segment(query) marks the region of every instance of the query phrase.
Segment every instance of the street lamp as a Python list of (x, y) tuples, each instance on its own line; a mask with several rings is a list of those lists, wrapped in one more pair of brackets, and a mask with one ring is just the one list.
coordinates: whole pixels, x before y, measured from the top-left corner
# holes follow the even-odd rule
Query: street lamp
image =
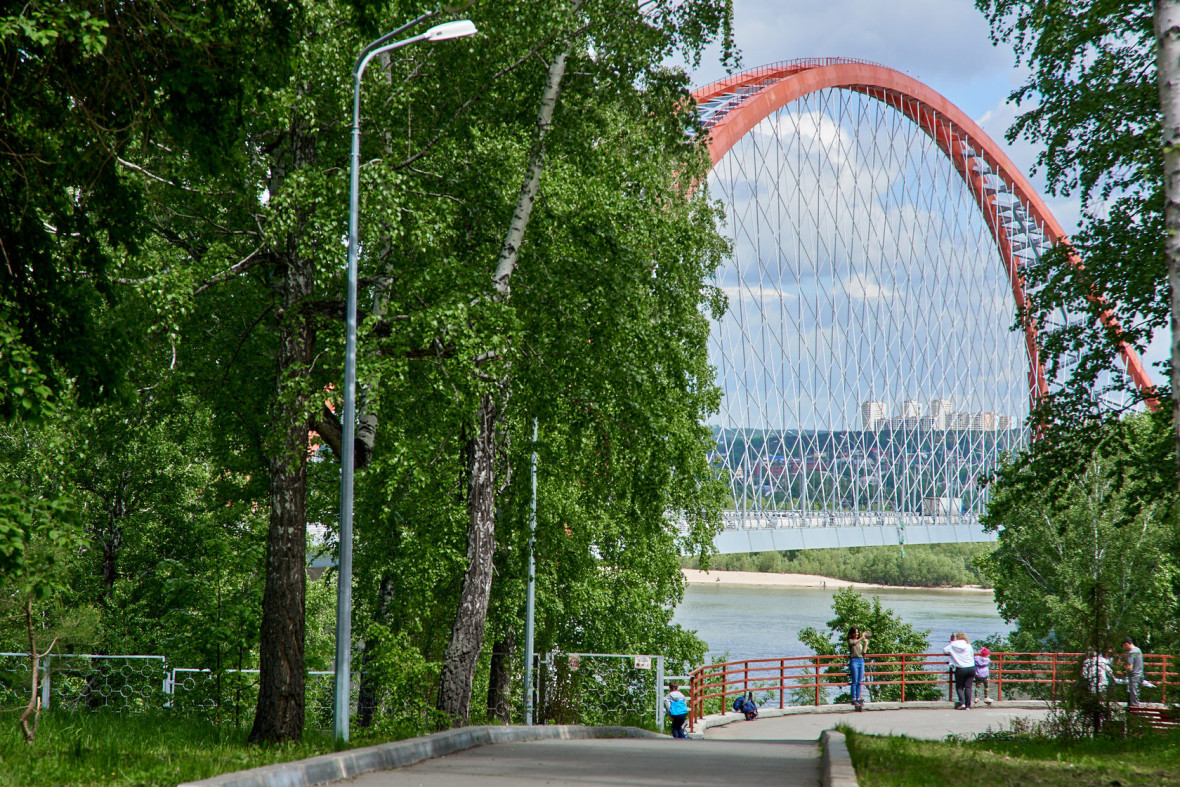
[(398, 41), (391, 41), (392, 37), (428, 18), (431, 14), (425, 14), (372, 42), (363, 49), (354, 66), (353, 79), (353, 116), (351, 146), (348, 257), (347, 284), (345, 376), (342, 433), (339, 569), (336, 632), (334, 733), (337, 740), (349, 741), (351, 629), (352, 539), (355, 419), (358, 210), (360, 139), (360, 90), (363, 73), (370, 60), (377, 55), (421, 41), (433, 42), (472, 35), (478, 30), (469, 19), (438, 24), (422, 34)]

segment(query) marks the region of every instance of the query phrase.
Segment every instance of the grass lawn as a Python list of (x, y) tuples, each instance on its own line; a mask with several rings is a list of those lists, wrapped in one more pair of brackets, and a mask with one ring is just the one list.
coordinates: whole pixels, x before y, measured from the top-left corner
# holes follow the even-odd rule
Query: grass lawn
[(1018, 740), (989, 739), (968, 741), (921, 741), (908, 738), (866, 735), (844, 729), (860, 787), (881, 787), (899, 785), (941, 785), (1002, 787), (1103, 785), (1107, 787), (1125, 787), (1129, 785), (1180, 786), (1180, 731), (1169, 734), (1151, 734), (1127, 740), (1088, 740), (1069, 745), (1038, 738)]
[(36, 785), (46, 787), (61, 785), (169, 785), (277, 762), (301, 759), (334, 750), (331, 734), (306, 731), (303, 743), (278, 747), (256, 747), (244, 742), (249, 730), (160, 715), (124, 715), (93, 713), (43, 713), (34, 745), (27, 745), (18, 731), (19, 712), (0, 712), (0, 787), (12, 785)]

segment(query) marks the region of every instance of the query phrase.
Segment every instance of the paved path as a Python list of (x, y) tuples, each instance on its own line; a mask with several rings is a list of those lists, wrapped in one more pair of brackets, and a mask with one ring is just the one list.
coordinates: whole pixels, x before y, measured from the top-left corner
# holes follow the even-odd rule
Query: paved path
[(817, 785), (821, 779), (818, 739), (822, 731), (843, 723), (859, 731), (877, 734), (902, 734), (923, 739), (941, 739), (950, 734), (971, 734), (1009, 726), (1013, 718), (1042, 720), (1048, 712), (1044, 708), (976, 707), (966, 712), (946, 707), (878, 710), (868, 709), (861, 713), (810, 713), (742, 721), (708, 729), (704, 740), (642, 739), (545, 740), (486, 745), (398, 769), (371, 773), (344, 783), (358, 787), (499, 787), (541, 785), (565, 786), (588, 785), (655, 787), (690, 784), (705, 787), (733, 787), (737, 785)]
[(814, 737), (809, 740), (776, 740), (772, 741), (640, 739), (620, 740), (554, 740), (488, 745), (395, 770), (366, 774), (344, 784), (360, 787), (506, 787), (510, 785), (633, 785), (637, 787), (660, 787), (690, 784), (705, 787), (734, 787), (738, 785), (816, 786), (820, 781), (819, 745)]
[(794, 715), (760, 719), (750, 722), (738, 721), (724, 726), (711, 728), (704, 733), (706, 741), (765, 740), (816, 740), (823, 730), (845, 724), (858, 731), (881, 735), (893, 734), (933, 740), (940, 740), (951, 734), (971, 734), (1008, 727), (1013, 718), (1043, 720), (1049, 712), (1045, 709), (1009, 708), (978, 706), (966, 711), (955, 711), (949, 705), (945, 708), (928, 709), (866, 710), (860, 713), (853, 712)]

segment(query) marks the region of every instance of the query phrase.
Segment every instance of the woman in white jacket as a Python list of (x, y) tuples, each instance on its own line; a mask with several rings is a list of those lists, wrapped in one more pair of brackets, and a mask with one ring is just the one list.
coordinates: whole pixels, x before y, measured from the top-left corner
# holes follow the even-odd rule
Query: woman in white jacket
[(957, 700), (955, 704), (955, 709), (970, 709), (972, 697), (975, 672), (974, 651), (965, 633), (960, 632), (955, 634), (949, 644), (944, 647), (944, 653), (947, 653), (954, 668), (954, 680)]

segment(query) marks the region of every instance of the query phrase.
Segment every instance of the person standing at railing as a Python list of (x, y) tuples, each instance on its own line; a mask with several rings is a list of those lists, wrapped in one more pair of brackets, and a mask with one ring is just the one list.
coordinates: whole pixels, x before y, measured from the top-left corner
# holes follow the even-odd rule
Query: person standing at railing
[(975, 670), (974, 651), (964, 632), (958, 632), (953, 637), (948, 645), (944, 647), (944, 653), (948, 654), (954, 667), (954, 675), (956, 698), (955, 709), (971, 709)]
[(992, 701), (988, 694), (988, 682), (990, 675), (990, 652), (987, 647), (983, 647), (974, 657), (975, 670), (974, 681), (976, 687), (981, 687), (984, 703), (990, 705)]
[(1144, 666), (1142, 650), (1133, 643), (1132, 637), (1127, 636), (1122, 643), (1126, 654), (1127, 686), (1128, 694), (1128, 707), (1136, 707), (1140, 706), (1139, 691), (1144, 675)]
[(687, 697), (679, 689), (679, 683), (673, 680), (669, 684), (670, 691), (664, 698), (665, 707), (672, 722), (672, 738), (688, 738), (684, 730), (684, 725), (688, 715)]
[(859, 711), (863, 711), (863, 700), (861, 694), (865, 668), (864, 659), (870, 634), (869, 632), (860, 633), (858, 627), (854, 626), (849, 629), (847, 637), (850, 658), (849, 665), (851, 704)]

